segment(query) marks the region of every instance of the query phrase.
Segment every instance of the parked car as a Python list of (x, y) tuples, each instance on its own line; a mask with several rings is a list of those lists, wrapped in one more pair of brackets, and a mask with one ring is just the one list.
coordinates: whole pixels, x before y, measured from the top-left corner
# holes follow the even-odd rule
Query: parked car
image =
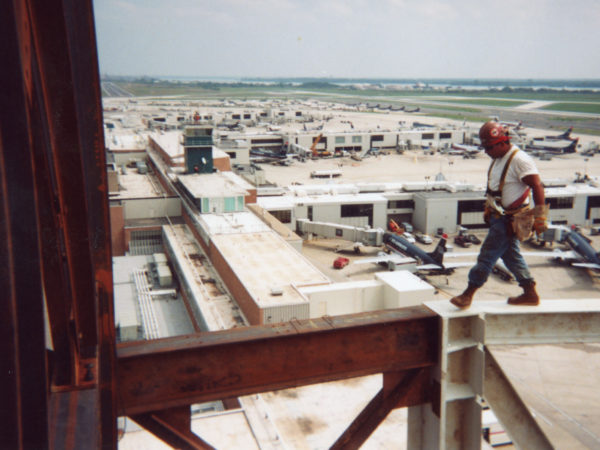
[(431, 237), (429, 235), (422, 233), (419, 232), (415, 233), (415, 238), (418, 242), (429, 245), (430, 244), (433, 242)]
[(405, 239), (410, 243), (415, 243), (416, 241), (414, 237), (411, 233), (407, 232), (404, 232), (402, 235), (403, 238)]
[(473, 234), (469, 234), (468, 233), (467, 238), (472, 244), (478, 245), (481, 244), (481, 240), (475, 235)]
[(348, 258), (343, 257), (339, 257), (334, 260), (333, 267), (336, 269), (341, 269), (348, 265), (349, 263), (350, 262)]
[(463, 235), (459, 235), (454, 238), (454, 242), (458, 245), (462, 247), (466, 248), (471, 246), (471, 243), (467, 237)]
[(404, 229), (405, 231), (409, 233), (413, 233), (413, 228), (412, 224), (411, 224), (407, 222), (402, 222), (401, 225)]

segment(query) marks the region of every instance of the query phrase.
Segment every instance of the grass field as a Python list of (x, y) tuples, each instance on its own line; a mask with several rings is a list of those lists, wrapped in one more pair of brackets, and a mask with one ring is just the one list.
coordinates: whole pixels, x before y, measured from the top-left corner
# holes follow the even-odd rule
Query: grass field
[(189, 83), (162, 82), (116, 82), (119, 86), (137, 96), (150, 96), (173, 95), (210, 97), (245, 96), (255, 97), (267, 94), (279, 96), (329, 95), (361, 99), (372, 98), (373, 100), (385, 98), (391, 101), (409, 97), (433, 97), (440, 101), (470, 102), (474, 103), (473, 99), (482, 99), (476, 104), (489, 105), (502, 105), (511, 106), (519, 102), (523, 103), (530, 100), (538, 100), (555, 101), (567, 104), (573, 102), (600, 102), (600, 92), (559, 90), (551, 91), (517, 90), (492, 90), (452, 91), (445, 92), (431, 89), (425, 90), (403, 90), (373, 89), (359, 90), (354, 88), (331, 85), (322, 87), (318, 85), (296, 86), (285, 84), (264, 85), (239, 83), (232, 85), (225, 83), (207, 83), (203, 82)]
[(574, 112), (585, 113), (600, 114), (600, 103), (578, 103), (558, 102), (546, 106), (540, 109), (558, 111)]
[(516, 100), (496, 99), (481, 99), (477, 98), (461, 99), (454, 98), (450, 99), (446, 98), (434, 98), (435, 101), (452, 103), (461, 104), (466, 104), (488, 106), (510, 107), (514, 107), (522, 105), (528, 103), (527, 101)]

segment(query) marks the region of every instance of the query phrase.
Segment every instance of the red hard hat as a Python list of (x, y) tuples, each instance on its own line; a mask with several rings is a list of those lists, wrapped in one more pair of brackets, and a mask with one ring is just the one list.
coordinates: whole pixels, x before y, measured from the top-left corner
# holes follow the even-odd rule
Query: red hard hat
[(484, 124), (480, 129), (479, 133), (479, 137), (481, 141), (481, 145), (485, 147), (491, 146), (501, 142), (504, 142), (509, 140), (508, 132), (499, 122), (489, 121)]

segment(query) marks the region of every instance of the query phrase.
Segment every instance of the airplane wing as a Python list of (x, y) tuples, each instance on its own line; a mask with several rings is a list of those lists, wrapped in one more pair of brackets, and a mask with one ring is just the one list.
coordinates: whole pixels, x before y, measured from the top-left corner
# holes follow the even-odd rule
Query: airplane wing
[(474, 265), (474, 262), (461, 262), (459, 263), (443, 263), (443, 267), (439, 265), (435, 264), (429, 264), (415, 266), (417, 270), (438, 270), (453, 269), (461, 267), (469, 267)]
[(417, 262), (414, 258), (408, 257), (403, 257), (398, 255), (385, 253), (381, 252), (384, 254), (380, 254), (376, 257), (368, 258), (363, 258), (359, 260), (354, 261), (353, 264), (389, 263), (400, 264), (408, 264)]
[(475, 263), (475, 261), (471, 262), (462, 262), (448, 263), (444, 263), (444, 268), (448, 269), (452, 269), (462, 267), (470, 267), (474, 265)]
[(557, 250), (549, 251), (523, 252), (521, 252), (521, 256), (538, 257), (545, 257), (565, 259), (581, 259), (580, 255), (575, 252), (571, 250), (563, 251), (556, 249)]
[(600, 270), (600, 265), (593, 263), (586, 263), (580, 262), (582, 263), (572, 263), (571, 265), (576, 267), (592, 269)]
[[(566, 251), (555, 250), (550, 252), (529, 252), (523, 253), (523, 255), (532, 256), (540, 256), (544, 257), (558, 258), (563, 260), (572, 261), (582, 260), (582, 257), (576, 252), (572, 250)], [(583, 262), (572, 262), (571, 265), (572, 266), (580, 268), (586, 268), (591, 269), (600, 270), (600, 265), (595, 263), (590, 263), (581, 261)]]
[(420, 270), (438, 270), (443, 269), (442, 267), (436, 264), (424, 264), (426, 265), (421, 265), (417, 266), (417, 269)]
[[(382, 253), (376, 257), (359, 259), (353, 262), (353, 264), (374, 264), (379, 263), (399, 265), (416, 263), (416, 259), (409, 257), (403, 257), (398, 255)], [(475, 262), (458, 262), (456, 263), (444, 263), (443, 267), (437, 264), (425, 264), (416, 266), (416, 270), (433, 270), (454, 269), (460, 267), (471, 267)]]
[(456, 252), (458, 253), (450, 252), (445, 252), (444, 254), (444, 258), (468, 257), (477, 256), (479, 255), (479, 252)]

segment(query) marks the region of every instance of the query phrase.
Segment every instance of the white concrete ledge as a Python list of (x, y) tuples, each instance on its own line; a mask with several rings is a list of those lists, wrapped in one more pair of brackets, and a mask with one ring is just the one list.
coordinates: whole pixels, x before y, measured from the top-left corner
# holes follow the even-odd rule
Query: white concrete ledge
[(541, 300), (539, 306), (516, 306), (507, 304), (506, 301), (475, 300), (470, 308), (461, 310), (448, 301), (439, 301), (425, 302), (424, 305), (440, 316), (446, 318), (461, 317), (492, 314), (533, 314), (556, 313), (571, 313), (600, 312), (600, 298), (590, 298), (586, 299), (576, 298), (578, 299)]

